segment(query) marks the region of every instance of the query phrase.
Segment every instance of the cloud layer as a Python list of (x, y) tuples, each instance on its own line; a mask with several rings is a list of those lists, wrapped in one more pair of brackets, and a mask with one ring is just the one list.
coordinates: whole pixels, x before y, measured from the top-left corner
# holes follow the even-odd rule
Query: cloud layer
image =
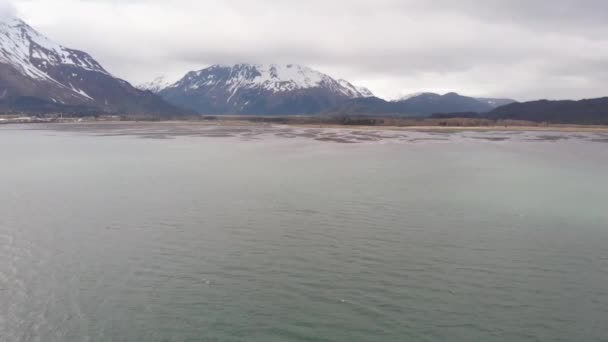
[(1, 2), (0, 0), (0, 18), (4, 18), (13, 16), (16, 14), (16, 10), (12, 3), (7, 1), (2, 0)]
[(541, 98), (581, 98), (608, 96), (608, 2), (601, 0), (538, 0), (534, 1), (512, 0), (457, 1), (439, 0), (268, 0), (262, 1), (234, 0), (14, 0), (18, 14), (39, 30), (65, 45), (90, 52), (115, 74), (135, 83), (145, 81), (162, 74), (177, 77), (188, 71), (216, 63), (252, 62), (261, 63), (297, 63), (309, 65), (334, 76), (348, 79), (386, 97), (417, 91), (453, 91), (482, 96), (507, 96), (522, 100)]

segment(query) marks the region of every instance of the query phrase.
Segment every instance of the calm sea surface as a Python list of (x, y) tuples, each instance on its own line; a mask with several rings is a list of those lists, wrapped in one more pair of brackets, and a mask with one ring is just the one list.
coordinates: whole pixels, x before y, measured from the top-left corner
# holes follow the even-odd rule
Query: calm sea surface
[(2, 126), (0, 134), (0, 342), (35, 341), (563, 341), (608, 341), (608, 135), (598, 133), (402, 132), (365, 131), (271, 127), (217, 127), (174, 125), (110, 125)]

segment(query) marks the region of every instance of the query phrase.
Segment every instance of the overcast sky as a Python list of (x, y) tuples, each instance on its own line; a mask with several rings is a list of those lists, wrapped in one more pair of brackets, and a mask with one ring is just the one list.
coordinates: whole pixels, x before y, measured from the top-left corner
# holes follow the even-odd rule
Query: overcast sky
[(63, 45), (89, 52), (114, 74), (136, 84), (164, 74), (176, 79), (190, 70), (197, 70), (216, 63), (294, 63), (307, 65), (338, 78), (344, 78), (356, 84), (368, 87), (379, 96), (392, 98), (402, 94), (421, 91), (449, 92), (454, 91), (468, 95), (512, 97), (518, 100), (597, 97), (608, 96), (608, 0), (303, 0), (17, 0), (9, 1), (1, 0), (0, 11), (14, 11), (35, 28)]

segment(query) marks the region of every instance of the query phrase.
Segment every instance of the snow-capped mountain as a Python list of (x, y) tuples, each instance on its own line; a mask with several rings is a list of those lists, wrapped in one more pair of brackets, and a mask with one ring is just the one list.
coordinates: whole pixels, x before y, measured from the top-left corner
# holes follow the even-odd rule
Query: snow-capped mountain
[[(51, 68), (55, 66), (67, 65), (91, 71), (108, 74), (92, 57), (83, 52), (66, 48), (50, 40), (46, 37), (40, 34), (18, 18), (8, 18), (4, 22), (0, 22), (0, 46), (2, 46), (0, 53), (0, 62), (11, 64), (21, 72), (34, 79), (53, 80), (46, 72)], [(80, 91), (75, 91), (81, 95)]]
[(150, 91), (153, 93), (158, 94), (159, 92), (173, 84), (174, 82), (169, 80), (168, 77), (164, 76), (159, 76), (153, 80), (139, 85), (137, 87), (138, 89), (146, 91)]
[(293, 64), (281, 65), (238, 64), (236, 65), (216, 65), (197, 71), (190, 72), (177, 82), (160, 91), (160, 95), (170, 102), (196, 111), (200, 113), (215, 114), (314, 114), (349, 99), (368, 96), (372, 93), (365, 89), (360, 89), (345, 81), (338, 81), (327, 75), (305, 66)]
[(22, 20), (14, 17), (0, 19), (0, 109), (14, 111), (63, 111), (69, 109), (75, 111), (153, 113), (183, 112), (154, 95), (137, 90), (125, 81), (114, 77), (87, 53), (77, 50), (67, 48), (54, 42), (35, 30)]

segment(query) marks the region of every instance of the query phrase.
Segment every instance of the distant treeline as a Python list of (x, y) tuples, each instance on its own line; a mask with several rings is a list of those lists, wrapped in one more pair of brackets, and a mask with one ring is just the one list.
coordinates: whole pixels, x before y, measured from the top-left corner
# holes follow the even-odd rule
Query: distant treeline
[(293, 125), (304, 125), (369, 126), (385, 126), (408, 127), (422, 126), (451, 127), (474, 127), (507, 126), (539, 126), (543, 124), (534, 122), (518, 120), (498, 120), (475, 117), (450, 117), (442, 115), (437, 115), (437, 117), (427, 118), (391, 117), (342, 116), (205, 116), (201, 119), (208, 121), (223, 120), (246, 121), (256, 123)]

